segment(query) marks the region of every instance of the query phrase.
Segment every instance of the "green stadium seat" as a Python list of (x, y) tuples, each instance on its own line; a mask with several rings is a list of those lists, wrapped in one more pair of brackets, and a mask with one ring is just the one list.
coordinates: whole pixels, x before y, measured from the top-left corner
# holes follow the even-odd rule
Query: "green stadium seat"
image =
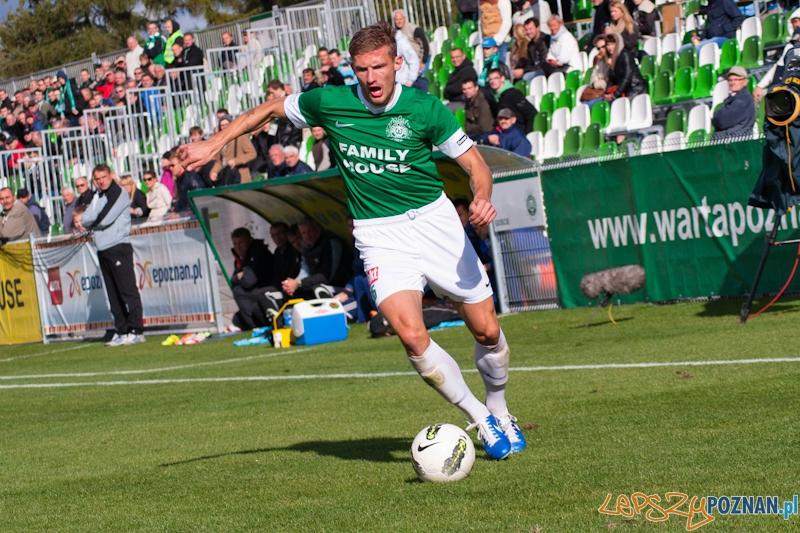
[(698, 65), (698, 55), (695, 48), (692, 47), (685, 50), (680, 54), (678, 68), (680, 69), (689, 67), (693, 69), (696, 69)]
[(674, 80), (672, 74), (668, 71), (661, 72), (654, 78), (654, 86), (652, 100), (653, 104), (660, 105), (670, 103), (673, 101), (672, 97), (674, 90)]
[(527, 96), (529, 93), (529, 82), (528, 82), (524, 80), (518, 80), (518, 81), (514, 83), (514, 87), (520, 91), (523, 95)]
[(594, 105), (591, 110), (591, 120), (592, 124), (599, 124), (603, 129), (608, 126), (610, 119), (610, 104), (604, 100)]
[(700, 10), (700, 0), (691, 0), (683, 4), (683, 16), (684, 18), (697, 12)]
[(655, 77), (657, 70), (657, 64), (656, 57), (651, 55), (647, 55), (642, 58), (640, 64), (640, 70), (643, 75), (646, 74), (651, 77)]
[(759, 105), (757, 112), (757, 117), (756, 122), (758, 129), (759, 133), (764, 134), (765, 111), (765, 107), (766, 99), (762, 98)]
[(568, 129), (564, 138), (564, 148), (563, 155), (574, 155), (580, 153), (582, 148), (582, 140), (583, 134), (579, 126), (575, 126)]
[(458, 39), (461, 33), (461, 26), (458, 24), (452, 24), (448, 29), (448, 35), (450, 40), (454, 41)]
[(465, 112), (464, 108), (458, 108), (454, 114), (456, 119), (462, 128), (462, 130), (465, 126)]
[(442, 43), (441, 49), (441, 53), (444, 55), (449, 55), (449, 54), (453, 47), (453, 42), (449, 40), (447, 40)]
[(720, 61), (720, 66), (718, 72), (720, 74), (728, 73), (726, 72), (734, 66), (738, 65), (740, 62), (741, 56), (737, 39), (729, 39), (723, 43), (721, 50)]
[(588, 32), (581, 37), (578, 42), (580, 51), (585, 49), (591, 44), (593, 37), (592, 33)]
[(551, 113), (556, 109), (556, 102), (554, 93), (546, 93), (542, 98), (541, 103), (540, 101), (539, 112), (543, 111)]
[(677, 56), (675, 52), (669, 52), (662, 55), (661, 58), (659, 68), (659, 73), (667, 71), (673, 74), (677, 71)]
[(631, 139), (627, 139), (621, 143), (618, 147), (618, 151), (626, 155), (629, 155), (628, 150), (628, 145), (633, 145), (634, 149), (633, 151), (634, 155), (638, 155), (639, 149), (639, 143), (638, 139), (633, 138)]
[(437, 70), (437, 74), (436, 78), (439, 83), (443, 86), (445, 86), (449, 77), (451, 71), (448, 69), (446, 65), (444, 65)]
[(694, 92), (692, 96), (696, 99), (711, 97), (715, 86), (717, 82), (716, 72), (711, 64), (707, 64), (702, 66), (701, 66), (697, 72)]
[(766, 16), (762, 21), (762, 39), (764, 47), (783, 46), (785, 39), (781, 28), (782, 22), (781, 14), (773, 13)]
[(476, 22), (472, 20), (467, 20), (462, 23), (461, 30), (461, 35), (468, 37), (477, 30)]
[(763, 50), (760, 38), (757, 35), (753, 35), (745, 40), (742, 50), (741, 59), (739, 65), (747, 69), (757, 68), (763, 66)]
[(756, 77), (752, 75), (748, 77), (748, 81), (747, 90), (752, 94), (757, 86), (758, 81)]
[(666, 135), (676, 131), (680, 131), (686, 134), (687, 124), (688, 119), (686, 111), (683, 109), (674, 109), (667, 115), (666, 131)]
[(557, 100), (556, 109), (560, 108), (565, 107), (571, 110), (575, 107), (575, 94), (572, 89), (566, 88), (560, 94)]
[(433, 68), (429, 68), (424, 74), (424, 76), (429, 83), (429, 85), (433, 85), (437, 80), (437, 75)]
[(790, 10), (785, 12), (780, 22), (780, 34), (783, 42), (784, 41), (788, 40), (790, 36), (789, 29), (789, 21), (791, 16), (792, 10)]
[(593, 73), (594, 67), (589, 67), (585, 73), (584, 72), (583, 80), (583, 84), (587, 84), (587, 85), (591, 83), (591, 78)]
[(572, 90), (574, 94), (576, 93), (581, 84), (581, 75), (582, 77), (581, 71), (575, 70), (568, 73), (566, 77), (566, 82), (565, 87)]
[(598, 157), (604, 157), (616, 155), (618, 152), (618, 145), (612, 141), (604, 142), (598, 147), (597, 152)]
[(644, 74), (643, 73), (643, 78), (645, 81), (647, 85), (648, 89), (648, 93), (652, 102), (654, 90), (654, 82), (652, 77), (648, 75)]
[(544, 111), (539, 111), (536, 115), (534, 119), (533, 131), (541, 132), (543, 136), (550, 128), (550, 123), (551, 113)]
[(581, 154), (585, 156), (589, 156), (594, 155), (602, 142), (603, 137), (600, 124), (594, 123), (588, 126), (583, 136)]
[(695, 77), (694, 70), (690, 67), (689, 67), (679, 69), (675, 77), (675, 83), (673, 95), (673, 102), (688, 100), (694, 99)]
[(442, 54), (439, 54), (435, 56), (434, 57), (431, 64), (431, 69), (435, 71), (436, 72), (443, 66), (444, 62), (444, 60)]
[(572, 5), (572, 10), (573, 18), (576, 20), (591, 18), (593, 15), (594, 6), (590, 0), (573, 0)]
[(704, 144), (708, 141), (708, 133), (704, 130), (697, 130), (690, 133), (687, 140), (687, 144), (693, 147)]
[(442, 98), (443, 100), (443, 90), (444, 86), (445, 85), (441, 84), (438, 80), (433, 84), (430, 86), (434, 89), (429, 89), (429, 92), (434, 95), (441, 100)]
[(693, 31), (691, 32), (687, 32), (685, 33), (681, 44), (684, 45), (690, 44), (694, 33), (697, 33)]

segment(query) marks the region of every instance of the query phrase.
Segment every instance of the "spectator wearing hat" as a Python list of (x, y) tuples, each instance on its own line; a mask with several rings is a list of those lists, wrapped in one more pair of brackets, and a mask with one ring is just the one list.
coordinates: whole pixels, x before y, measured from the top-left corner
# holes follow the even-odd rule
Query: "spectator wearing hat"
[(506, 79), (512, 79), (512, 75), (510, 69), (501, 59), (497, 42), (492, 37), (483, 39), (482, 44), (484, 59), (484, 66), (478, 77), (478, 85), (484, 88), (487, 84), (488, 74), (491, 69), (500, 69), (503, 73)]
[[(256, 151), (248, 135), (243, 135), (223, 147), (216, 157), (216, 162), (210, 171), (210, 179), (214, 182), (218, 182), (217, 186), (235, 183), (248, 183), (252, 181), (248, 164), (257, 157)], [(219, 117), (219, 130), (224, 130), (234, 119), (228, 114)], [(235, 174), (239, 173), (237, 181)], [(224, 175), (222, 169), (226, 169)]]
[(496, 42), (499, 49), (500, 57), (505, 57), (507, 50), (507, 41), (512, 28), (512, 6), (510, 0), (479, 0), (480, 20), (481, 31), (484, 38), (491, 38)]
[(57, 79), (61, 82), (60, 95), (60, 100), (63, 107), (63, 111), (65, 118), (69, 119), (72, 126), (75, 127), (79, 126), (79, 119), (85, 106), (86, 105), (74, 79), (67, 78), (66, 71), (60, 70), (57, 74)]
[(21, 239), (26, 238), (33, 233), (36, 237), (40, 236), (40, 230), (35, 218), (22, 202), (15, 199), (13, 192), (9, 187), (0, 189), (0, 204), (3, 208), (2, 216), (0, 216), (0, 242), (4, 243)]
[(164, 51), (164, 60), (166, 65), (170, 65), (175, 59), (176, 55), (174, 54), (173, 47), (177, 39), (181, 39), (185, 36), (180, 30), (180, 25), (175, 19), (167, 19), (164, 24), (164, 28), (168, 36)]
[(751, 135), (756, 117), (754, 99), (747, 89), (748, 79), (747, 71), (743, 67), (735, 66), (728, 71), (727, 78), (730, 94), (723, 102), (720, 108), (713, 114), (712, 125), (715, 130), (714, 139)]
[(49, 217), (43, 209), (30, 194), (27, 188), (20, 188), (17, 192), (17, 199), (25, 205), (34, 217), (34, 218), (42, 235), (49, 233), (50, 223)]
[(493, 131), (485, 133), (478, 138), (478, 144), (488, 144), (517, 154), (528, 159), (531, 153), (531, 144), (527, 139), (525, 133), (516, 125), (517, 119), (515, 114), (511, 109), (503, 108), (498, 113), (498, 120), (499, 126)]

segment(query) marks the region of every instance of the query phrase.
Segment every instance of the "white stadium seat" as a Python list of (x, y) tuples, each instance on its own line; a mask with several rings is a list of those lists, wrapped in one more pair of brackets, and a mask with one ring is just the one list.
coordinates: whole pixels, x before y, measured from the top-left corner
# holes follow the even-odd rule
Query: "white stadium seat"
[(663, 150), (664, 152), (680, 150), (685, 149), (686, 145), (686, 139), (682, 131), (676, 131), (669, 134), (664, 138), (663, 145)]
[(653, 124), (652, 106), (649, 94), (647, 92), (634, 97), (631, 103), (631, 115), (630, 120), (627, 125), (627, 130), (636, 130), (650, 128)]
[(721, 51), (716, 42), (705, 43), (700, 49), (698, 65), (701, 66), (708, 64), (712, 64), (715, 70), (719, 70)]
[(650, 134), (643, 138), (640, 144), (640, 155), (647, 155), (651, 154), (660, 153), (662, 148), (662, 139), (660, 135), (656, 133), (657, 134)]
[(529, 85), (529, 96), (534, 96), (534, 102), (532, 102), (538, 111), (543, 95), (547, 93), (547, 76), (541, 75), (530, 80)]
[(548, 2), (536, 2), (533, 6), (534, 15), (537, 17), (540, 22), (540, 29), (542, 33), (549, 35), (551, 34), (547, 22), (550, 18), (552, 14), (550, 6)]
[(704, 104), (699, 104), (692, 107), (688, 115), (688, 125), (687, 130), (690, 137), (693, 132), (700, 130), (710, 133), (711, 129), (711, 113), (708, 107)]
[(560, 158), (563, 154), (563, 146), (564, 132), (556, 129), (550, 129), (544, 137), (544, 150), (542, 155), (542, 159)]
[(571, 126), (579, 126), (584, 133), (585, 131), (591, 123), (591, 115), (589, 106), (586, 104), (578, 103), (572, 111), (571, 116)]
[(716, 107), (716, 106), (724, 101), (728, 97), (730, 93), (730, 89), (728, 84), (726, 80), (720, 80), (716, 85), (713, 91), (712, 96), (712, 104), (711, 109), (712, 115)]
[(661, 49), (663, 54), (671, 52), (677, 52), (681, 46), (680, 37), (675, 33), (670, 33), (663, 36)]
[(544, 138), (541, 132), (534, 131), (526, 135), (527, 139), (531, 145), (531, 153), (530, 155), (534, 156), (536, 160), (541, 160), (542, 156), (544, 152)]
[(559, 72), (555, 72), (547, 78), (547, 92), (554, 93), (556, 99), (565, 88), (565, 77), (563, 73)]
[(608, 127), (605, 129), (606, 133), (624, 131), (628, 130), (627, 125), (631, 117), (631, 105), (630, 100), (626, 97), (622, 97), (613, 101), (610, 108), (610, 118)]
[(741, 39), (739, 42), (741, 47), (747, 38), (754, 36), (762, 37), (762, 29), (760, 17), (748, 17), (743, 22), (741, 26)]
[(552, 115), (550, 130), (556, 129), (560, 131), (562, 136), (566, 133), (567, 129), (569, 129), (571, 120), (570, 111), (567, 107), (563, 107), (555, 110)]
[(649, 55), (656, 56), (657, 63), (661, 55), (661, 41), (657, 38), (649, 38), (644, 40), (643, 45), (644, 52)]

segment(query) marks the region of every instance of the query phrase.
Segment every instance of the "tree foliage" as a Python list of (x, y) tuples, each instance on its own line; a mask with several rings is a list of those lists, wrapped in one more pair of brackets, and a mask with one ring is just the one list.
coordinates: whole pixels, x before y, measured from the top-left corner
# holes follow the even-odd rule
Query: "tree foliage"
[(92, 53), (103, 54), (124, 48), (128, 35), (143, 35), (149, 19), (161, 22), (182, 12), (204, 17), (209, 25), (222, 24), (271, 10), (273, 5), (283, 6), (297, 3), (298, 0), (30, 0), (21, 2), (19, 6), (0, 27), (0, 78), (15, 77), (90, 57)]

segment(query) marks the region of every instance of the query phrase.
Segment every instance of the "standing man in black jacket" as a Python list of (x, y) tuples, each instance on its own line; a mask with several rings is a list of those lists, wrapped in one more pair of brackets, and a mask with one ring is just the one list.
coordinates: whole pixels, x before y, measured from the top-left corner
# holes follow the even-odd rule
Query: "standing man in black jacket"
[(262, 240), (253, 239), (250, 231), (243, 227), (239, 227), (234, 230), (231, 235), (233, 247), (232, 251), (235, 262), (235, 269), (231, 278), (231, 285), (233, 289), (233, 296), (239, 310), (233, 318), (233, 324), (245, 331), (268, 325), (267, 308), (275, 307), (266, 298), (265, 293), (273, 278), (273, 258), (272, 254)]
[(184, 47), (184, 51), (183, 55), (184, 59), (184, 66), (189, 67), (202, 66), (204, 62), (203, 50), (195, 45), (194, 37), (192, 33), (187, 32), (183, 37)]
[(444, 91), (444, 96), (451, 104), (458, 103), (454, 106), (448, 105), (451, 111), (463, 107), (466, 100), (462, 88), (462, 84), (466, 81), (471, 80), (477, 82), (478, 75), (474, 68), (472, 61), (466, 56), (461, 48), (454, 48), (450, 53), (451, 60), (455, 69), (449, 76)]

